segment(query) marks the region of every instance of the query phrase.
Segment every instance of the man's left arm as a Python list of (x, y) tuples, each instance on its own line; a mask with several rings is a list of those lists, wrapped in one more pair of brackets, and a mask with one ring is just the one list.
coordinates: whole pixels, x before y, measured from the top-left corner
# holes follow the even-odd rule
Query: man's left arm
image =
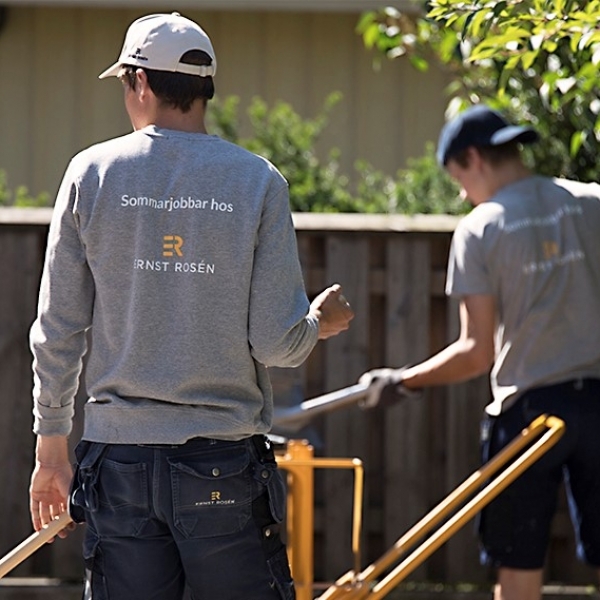
[(468, 380), (488, 372), (494, 362), (494, 338), (496, 322), (496, 310), (494, 297), (490, 295), (469, 295), (460, 300), (460, 335), (456, 341), (422, 363), (405, 369), (402, 374), (402, 383), (409, 389), (451, 384)]
[(397, 369), (386, 368), (369, 371), (360, 378), (360, 382), (368, 386), (367, 397), (364, 403), (364, 407), (373, 407), (379, 404), (387, 405), (406, 396), (415, 396), (422, 388), (456, 383), (468, 380), (483, 374), (489, 370), (494, 360), (494, 337), (496, 322), (496, 309), (493, 295), (475, 294), (463, 297), (460, 302), (460, 335), (456, 341), (428, 359), (416, 365)]
[(85, 249), (79, 234), (76, 208), (79, 198), (77, 185), (66, 175), (59, 190), (50, 227), (44, 267), (40, 287), (37, 317), (30, 330), (30, 347), (33, 355), (34, 397), (34, 433), (44, 436), (65, 436), (70, 433), (74, 411), (74, 398), (78, 388), (83, 356), (87, 350), (86, 332), (91, 326), (95, 292), (94, 282), (87, 260)]
[(94, 284), (77, 226), (76, 207), (79, 189), (66, 172), (54, 208), (41, 284), (37, 318), (30, 331), (30, 345), (33, 357), (34, 391), (34, 432), (37, 436), (36, 459), (30, 484), (30, 509), (33, 526), (37, 531), (66, 509), (72, 474), (67, 442), (74, 413), (74, 400), (78, 387), (83, 357), (87, 349), (86, 332), (91, 325), (94, 297)]

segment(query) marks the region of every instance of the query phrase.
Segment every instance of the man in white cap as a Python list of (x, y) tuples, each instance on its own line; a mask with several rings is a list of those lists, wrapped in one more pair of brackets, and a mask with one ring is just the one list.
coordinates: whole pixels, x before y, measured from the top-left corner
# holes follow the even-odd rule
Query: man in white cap
[(457, 226), (452, 242), (446, 292), (460, 301), (460, 339), (422, 363), (402, 369), (375, 369), (360, 379), (370, 385), (367, 403), (373, 405), (406, 395), (417, 396), (420, 388), (464, 381), (491, 371), (492, 401), (486, 408), (481, 440), (484, 461), (498, 452), (541, 414), (554, 414), (566, 422), (566, 433), (555, 447), (482, 511), (479, 527), (483, 563), (498, 569), (494, 600), (540, 600), (543, 566), (560, 483), (566, 482), (579, 556), (597, 570), (600, 566), (600, 396), (600, 295), (600, 186), (561, 179), (552, 179), (532, 174), (521, 161), (520, 144), (534, 143), (539, 135), (529, 127), (511, 125), (502, 115), (482, 104), (465, 110), (443, 128), (438, 145), (438, 161), (460, 185), (474, 208)]
[[(40, 293), (38, 317), (31, 329), (31, 346), (34, 357), (34, 430), (37, 435), (36, 461), (30, 488), (31, 517), (36, 531), (69, 506), (75, 521), (85, 521), (86, 594), (97, 600), (181, 600), (186, 587), (193, 598), (229, 600), (293, 599), (294, 591), (284, 547), (278, 533), (284, 510), (285, 488), (267, 437), (274, 413), (267, 366), (292, 367), (303, 363), (317, 342), (347, 329), (353, 314), (338, 285), (329, 287), (310, 303), (304, 289), (285, 180), (271, 163), (206, 132), (204, 121), (207, 100), (213, 97), (216, 59), (210, 39), (198, 25), (176, 13), (145, 16), (131, 24), (119, 59), (99, 77), (117, 76), (123, 84), (125, 104), (134, 132), (91, 147), (71, 159), (56, 200)], [(84, 434), (76, 449), (77, 465), (73, 479), (67, 447), (82, 361), (87, 352), (85, 379), (89, 398), (85, 407)]]

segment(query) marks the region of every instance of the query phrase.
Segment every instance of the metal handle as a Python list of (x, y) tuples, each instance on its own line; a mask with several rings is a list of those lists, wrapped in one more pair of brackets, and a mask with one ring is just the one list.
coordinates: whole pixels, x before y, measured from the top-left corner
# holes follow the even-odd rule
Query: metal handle
[[(552, 416), (542, 415), (534, 421), (515, 439), (499, 453), (468, 478), (403, 536), (378, 560), (360, 573), (347, 572), (317, 600), (380, 600), (413, 571), (436, 550), (451, 537), (478, 512), (552, 447), (556, 444), (563, 435), (565, 426), (562, 420)], [(445, 524), (384, 578), (371, 589), (370, 584), (381, 574), (388, 569), (415, 543), (462, 503), (505, 465), (527, 446), (529, 446), (521, 455), (483, 489)], [(538, 440), (532, 445), (532, 438)]]

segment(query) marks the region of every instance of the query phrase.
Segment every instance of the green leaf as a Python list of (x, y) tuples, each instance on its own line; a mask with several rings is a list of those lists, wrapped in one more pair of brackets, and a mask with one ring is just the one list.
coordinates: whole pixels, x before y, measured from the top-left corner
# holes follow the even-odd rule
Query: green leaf
[(456, 33), (452, 29), (447, 29), (442, 32), (442, 37), (438, 47), (438, 52), (442, 62), (447, 63), (453, 56), (460, 42)]
[(433, 19), (437, 19), (441, 17), (445, 17), (447, 13), (447, 9), (444, 7), (438, 7), (430, 10), (427, 14), (427, 18)]
[(412, 54), (409, 58), (410, 61), (413, 66), (414, 67), (421, 72), (425, 72), (428, 70), (429, 66), (428, 62), (423, 58)]
[(480, 37), (480, 36), (484, 22), (490, 18), (491, 14), (487, 9), (477, 11), (475, 14), (474, 14), (469, 26), (469, 34), (476, 38)]
[(502, 12), (506, 9), (507, 5), (506, 1), (503, 0), (499, 2), (496, 2), (493, 9), (493, 13), (495, 17), (496, 17), (500, 16)]
[(376, 13), (373, 11), (363, 12), (359, 20), (355, 29), (357, 33), (362, 34), (366, 31), (366, 29), (372, 25), (376, 20)]
[(537, 58), (540, 53), (536, 50), (534, 51), (530, 51), (526, 52), (520, 56), (520, 58), (523, 69), (527, 70), (531, 67)]
[(370, 49), (374, 47), (378, 42), (380, 38), (381, 34), (380, 29), (378, 24), (374, 23), (365, 28), (363, 34), (363, 40), (366, 47)]
[(586, 138), (586, 132), (582, 131), (577, 131), (572, 135), (570, 143), (570, 154), (573, 159), (578, 153), (582, 145)]

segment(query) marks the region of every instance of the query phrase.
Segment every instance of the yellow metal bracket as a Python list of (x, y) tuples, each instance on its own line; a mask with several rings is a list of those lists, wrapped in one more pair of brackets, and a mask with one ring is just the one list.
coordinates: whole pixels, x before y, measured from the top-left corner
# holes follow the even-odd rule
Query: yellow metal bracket
[(315, 458), (313, 448), (306, 440), (292, 440), (288, 442), (285, 454), (277, 456), (278, 466), (286, 470), (288, 475), (287, 531), (288, 555), (295, 584), (297, 600), (312, 600), (314, 583), (313, 579), (314, 531), (314, 470), (318, 468), (339, 469), (354, 469), (354, 492), (352, 526), (352, 552), (355, 572), (359, 571), (361, 562), (360, 547), (364, 477), (363, 462), (356, 458)]

